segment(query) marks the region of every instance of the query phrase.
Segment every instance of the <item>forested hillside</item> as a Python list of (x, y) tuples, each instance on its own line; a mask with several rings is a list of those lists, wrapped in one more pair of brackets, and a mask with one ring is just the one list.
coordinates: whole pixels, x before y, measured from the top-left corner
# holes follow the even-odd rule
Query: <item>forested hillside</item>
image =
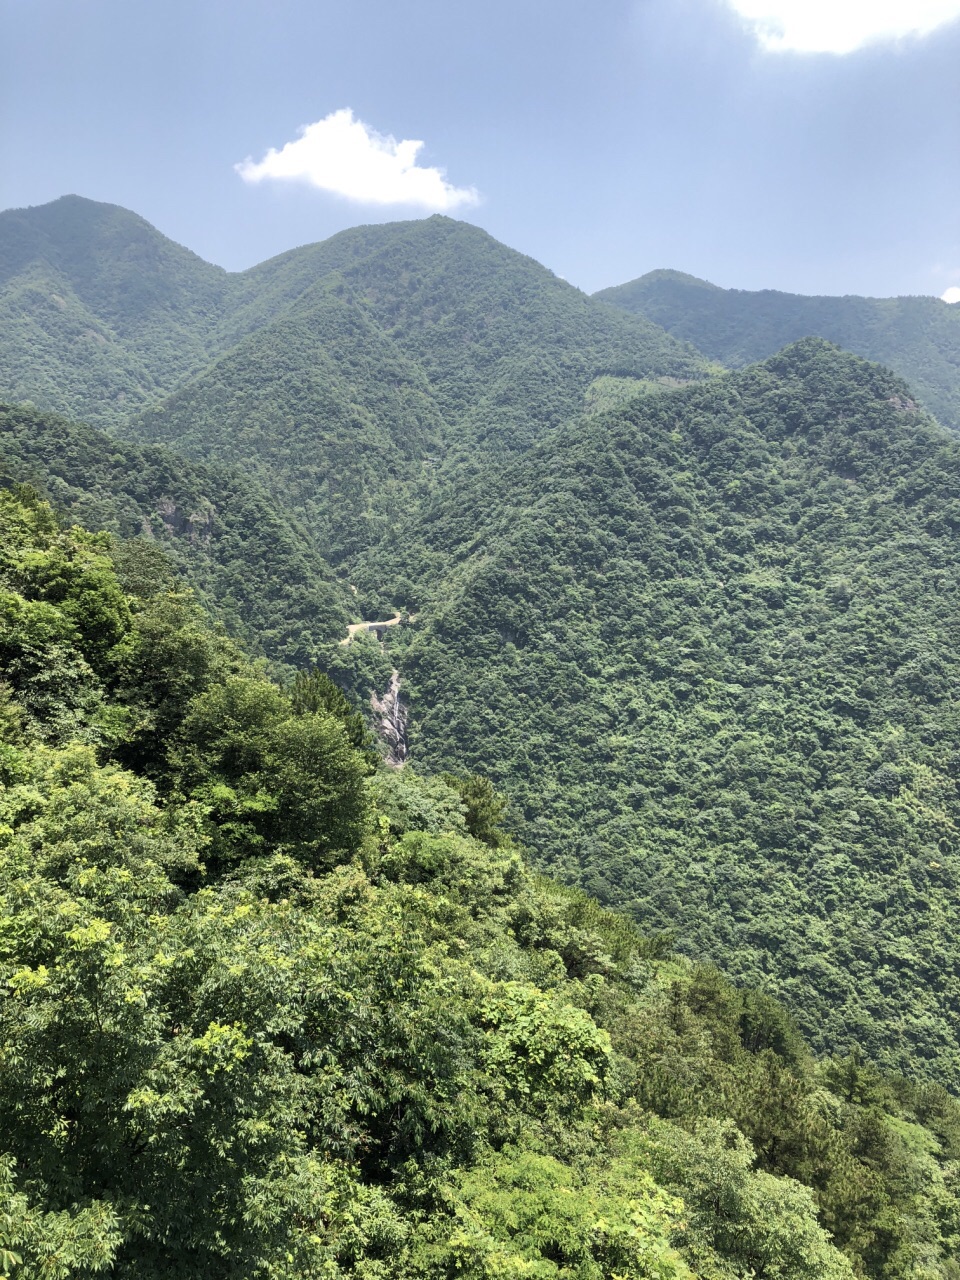
[(71, 196), (41, 207), (0, 213), (0, 398), (51, 409), (146, 443), (166, 443), (192, 459), (232, 463), (255, 475), (284, 507), (296, 511), (323, 557), (336, 564), (379, 541), (432, 484), (449, 451), (494, 457), (525, 447), (578, 410), (595, 378), (702, 379), (709, 367), (693, 350), (648, 321), (596, 303), (542, 267), (472, 226), (445, 218), (358, 228), (230, 276), (173, 243), (129, 211)]
[[(847, 324), (832, 336), (911, 372), (912, 382), (815, 337), (741, 370), (814, 315), (763, 294), (773, 309), (723, 311), (724, 290), (660, 272), (617, 295), (675, 331), (583, 294), (475, 228), (446, 218), (355, 229), (233, 276), (203, 262), (124, 210), (72, 198), (0, 217), (0, 523), (0, 1275), (231, 1278), (701, 1280), (960, 1279), (960, 907), (959, 903), (960, 445), (916, 400), (952, 421), (953, 313), (933, 300), (798, 299)], [(389, 769), (366, 724), (383, 722), (388, 699), (403, 723), (405, 767)], [(358, 618), (399, 622), (373, 637)]]
[(437, 485), (447, 455), (476, 466), (523, 449), (581, 409), (588, 387), (600, 375), (688, 380), (705, 376), (706, 362), (647, 321), (598, 305), (542, 267), (468, 225), (437, 216), (424, 221), (356, 229), (255, 268), (237, 282), (248, 302), (237, 323), (248, 327), (259, 303), (263, 315), (286, 308), (189, 385), (122, 429), (139, 440), (161, 441), (198, 459), (213, 456), (250, 467), (303, 514), (323, 553), (336, 562), (379, 540), (391, 525), (405, 518), (421, 491)]
[(705, 377), (708, 365), (691, 349), (645, 319), (599, 305), (530, 259), (499, 244), (477, 228), (442, 217), (352, 230), (233, 275), (202, 261), (126, 210), (68, 196), (43, 207), (0, 213), (0, 399), (51, 409), (146, 443), (165, 442), (194, 459), (233, 463), (256, 475), (285, 506), (295, 508), (324, 557), (336, 563), (377, 542), (431, 484), (448, 451), (494, 456), (522, 448), (580, 409), (589, 386), (598, 376), (687, 380)]
[(145, 403), (150, 403), (207, 363), (228, 282), (227, 274), (167, 239), (137, 215), (116, 207), (69, 195), (44, 206), (0, 212), (0, 399), (13, 402), (28, 400), (40, 407), (106, 426), (120, 422)]
[(513, 825), (546, 865), (652, 929), (675, 934), (680, 947), (786, 999), (817, 1046), (839, 1051), (857, 1044), (874, 1059), (960, 1086), (957, 711), (951, 693), (960, 678), (960, 446), (920, 412), (898, 378), (818, 340), (809, 340), (754, 368), (698, 387), (645, 395), (624, 410), (573, 422), (532, 450), (493, 487), (469, 474), (371, 559), (356, 581), (399, 593), (419, 619), (387, 640), (412, 707), (411, 746), (414, 760), (487, 772), (513, 799)]
[(684, 962), (584, 896), (536, 878), (496, 823), (500, 803), (482, 778), (429, 779), (376, 767), (355, 714), (323, 675), (304, 673), (285, 690), (269, 682), (176, 591), (158, 561), (107, 535), (63, 528), (32, 490), (0, 490), (0, 643), (4, 676), (0, 720), (0, 1268), (19, 1277), (218, 1278), (445, 1280), (580, 1276), (624, 1280), (843, 1280), (848, 1277), (956, 1279), (960, 1110), (943, 1088), (883, 1077), (856, 1057), (814, 1061), (782, 1010), (765, 994), (734, 990), (713, 970)]
[(197, 380), (123, 431), (142, 441), (162, 441), (189, 458), (227, 460), (255, 477), (286, 507), (297, 511), (315, 544), (334, 563), (380, 540), (394, 521), (403, 520), (445, 443), (445, 425), (426, 376), (358, 306), (331, 295), (318, 301), (305, 316), (278, 321), (244, 341)]
[[(958, 956), (950, 940), (954, 804), (949, 752), (955, 603), (950, 585), (956, 469), (950, 447), (915, 409), (908, 389), (823, 347), (802, 348), (759, 371), (677, 390), (709, 370), (655, 327), (592, 301), (476, 229), (444, 218), (353, 230), (231, 278), (200, 263), (124, 211), (73, 199), (11, 217), (10, 275), (43, 249), (89, 306), (147, 346), (182, 322), (187, 351), (227, 349), (207, 371), (122, 429), (209, 461), (188, 463), (152, 445), (110, 444), (95, 432), (12, 409), (2, 418), (9, 475), (33, 481), (76, 518), (127, 535), (141, 530), (170, 547), (179, 572), (235, 636), (281, 665), (304, 666), (318, 658), (355, 695), (382, 694), (398, 666), (415, 758), (438, 770), (453, 762), (490, 773), (512, 796), (512, 821), (543, 862), (743, 980), (771, 982), (823, 1049), (858, 1044), (875, 1059), (957, 1083), (960, 1057), (953, 1021)], [(407, 607), (419, 622), (392, 635), (388, 657), (373, 642), (340, 648), (349, 606), (369, 618)], [(123, 312), (125, 272), (150, 276), (158, 279)]]
[(754, 291), (723, 289), (681, 272), (656, 270), (630, 283), (600, 291), (595, 297), (645, 317), (724, 365), (736, 368), (765, 358), (788, 344), (807, 336), (820, 336), (866, 358), (888, 365), (907, 381), (924, 404), (945, 425), (960, 431), (960, 308), (933, 297), (886, 298), (802, 296), (772, 290)]
[(44, 493), (64, 516), (89, 528), (139, 540), (126, 545), (149, 565), (157, 563), (153, 550), (162, 547), (169, 574), (194, 590), (205, 609), (253, 652), (265, 655), (277, 666), (295, 669), (307, 666), (344, 634), (348, 619), (346, 589), (335, 581), (328, 565), (317, 555), (303, 529), (256, 482), (223, 465), (193, 463), (158, 447), (119, 443), (92, 428), (29, 409), (0, 405), (0, 479), (28, 482)]

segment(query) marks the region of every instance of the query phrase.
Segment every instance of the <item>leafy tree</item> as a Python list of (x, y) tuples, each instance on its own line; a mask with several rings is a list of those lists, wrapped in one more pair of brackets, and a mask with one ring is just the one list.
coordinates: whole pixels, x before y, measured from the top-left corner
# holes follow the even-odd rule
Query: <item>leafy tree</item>
[(508, 802), (505, 796), (498, 794), (489, 779), (481, 775), (462, 777), (446, 773), (443, 780), (460, 795), (464, 808), (466, 826), (471, 835), (494, 848), (500, 847), (507, 837), (502, 825)]
[(311, 714), (325, 714), (335, 717), (343, 723), (348, 740), (353, 748), (363, 753), (373, 767), (379, 758), (370, 730), (362, 713), (357, 711), (343, 692), (325, 672), (314, 669), (296, 674), (290, 693), (293, 711), (298, 715)]
[(207, 808), (213, 825), (211, 856), (216, 867), (256, 853), (286, 852), (318, 870), (350, 857), (359, 847), (366, 825), (363, 779), (367, 769), (364, 759), (354, 751), (341, 718), (317, 712), (295, 715), (288, 699), (269, 681), (249, 676), (231, 676), (193, 701), (182, 724), (178, 786), (185, 796)]

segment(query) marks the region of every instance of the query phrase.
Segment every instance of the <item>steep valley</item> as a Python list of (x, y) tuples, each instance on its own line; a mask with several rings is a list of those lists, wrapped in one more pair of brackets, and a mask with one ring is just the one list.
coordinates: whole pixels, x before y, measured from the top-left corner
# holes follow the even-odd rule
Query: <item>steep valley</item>
[(960, 594), (960, 334), (930, 300), (808, 299), (733, 293), (660, 272), (592, 299), (475, 227), (443, 217), (357, 228), (233, 275), (202, 261), (126, 210), (72, 197), (0, 217), (0, 1272), (40, 1275), (56, 1248), (64, 1277), (383, 1280), (580, 1276), (594, 1280), (956, 1280), (960, 1273)]

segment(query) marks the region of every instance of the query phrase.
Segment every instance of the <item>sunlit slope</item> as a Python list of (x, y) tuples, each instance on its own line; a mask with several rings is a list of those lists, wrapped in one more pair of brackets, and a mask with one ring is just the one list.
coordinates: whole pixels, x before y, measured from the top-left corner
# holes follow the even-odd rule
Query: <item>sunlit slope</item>
[(286, 689), (273, 683), (171, 586), (161, 557), (60, 522), (34, 492), (0, 490), (0, 754), (4, 821), (0, 852), (0, 1061), (0, 1163), (4, 1256), (14, 1274), (192, 1280), (261, 1275), (280, 1280), (443, 1280), (578, 1276), (582, 1280), (855, 1280), (952, 1280), (958, 1250), (960, 1107), (940, 1086), (885, 1076), (855, 1057), (815, 1061), (783, 1009), (761, 991), (734, 989), (711, 968), (686, 962), (586, 896), (536, 876), (499, 826), (500, 802), (483, 779), (428, 778), (378, 765), (352, 708), (324, 675), (303, 675)]
[(754, 292), (721, 288), (675, 271), (655, 271), (627, 284), (602, 291), (594, 296), (652, 320), (677, 337), (690, 342), (709, 357), (735, 368), (767, 357), (785, 345), (811, 335), (823, 337), (863, 357), (886, 364), (909, 382), (926, 406), (944, 424), (960, 430), (960, 309), (933, 297), (887, 298), (804, 296), (768, 290)]
[(0, 393), (6, 400), (30, 400), (42, 407), (110, 426), (122, 420), (139, 406), (151, 402), (207, 362), (229, 283), (227, 274), (162, 235), (140, 217), (120, 207), (68, 196), (43, 206), (0, 213)]
[[(957, 904), (958, 713), (951, 694), (960, 679), (960, 446), (917, 408), (893, 374), (811, 339), (752, 369), (700, 386), (639, 398), (629, 409), (572, 423), (530, 452), (494, 490), (477, 480), (441, 497), (393, 548), (390, 571), (420, 615), (418, 626), (390, 640), (412, 703), (413, 759), (488, 771), (513, 796), (517, 826), (545, 863), (652, 928), (675, 932), (680, 946), (786, 998), (818, 1045), (862, 1044), (876, 1058), (960, 1084), (960, 911)], [(382, 560), (368, 572), (391, 582)]]
[[(474, 466), (530, 446), (543, 433), (579, 411), (590, 383), (601, 374), (686, 380), (705, 376), (703, 360), (647, 321), (598, 305), (539, 265), (504, 247), (477, 228), (442, 217), (423, 221), (357, 229), (264, 264), (240, 278), (231, 339), (247, 329), (247, 336), (198, 378), (124, 429), (140, 440), (161, 440), (195, 457), (219, 457), (252, 469), (305, 515), (323, 553), (337, 562), (376, 542), (408, 515), (421, 487), (433, 485), (445, 460)], [(275, 316), (258, 328), (257, 317)]]

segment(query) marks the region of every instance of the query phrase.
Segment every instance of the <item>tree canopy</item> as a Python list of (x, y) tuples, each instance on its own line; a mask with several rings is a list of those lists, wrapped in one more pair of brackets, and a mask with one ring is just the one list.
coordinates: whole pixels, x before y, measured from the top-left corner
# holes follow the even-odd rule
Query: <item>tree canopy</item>
[(498, 800), (483, 779), (445, 780), (371, 766), (352, 741), (354, 711), (317, 676), (286, 689), (272, 683), (160, 576), (124, 590), (106, 537), (63, 528), (33, 492), (2, 493), (5, 558), (0, 570), (8, 650), (32, 657), (7, 667), (0, 772), (0, 1272), (27, 1277), (379, 1277), (403, 1280), (541, 1275), (670, 1280), (762, 1274), (787, 1280), (956, 1274), (960, 1111), (944, 1090), (882, 1075), (858, 1057), (814, 1060), (784, 1011), (766, 995), (734, 989), (716, 970), (690, 964), (581, 893), (536, 877), (498, 823)]

